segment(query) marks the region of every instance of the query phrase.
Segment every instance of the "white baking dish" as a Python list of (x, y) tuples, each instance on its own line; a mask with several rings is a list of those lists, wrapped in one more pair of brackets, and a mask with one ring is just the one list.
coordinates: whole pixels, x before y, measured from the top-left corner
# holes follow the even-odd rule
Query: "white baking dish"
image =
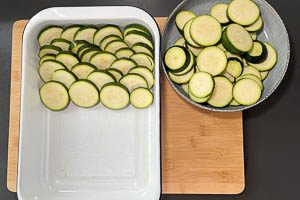
[[(20, 133), (19, 171), (17, 190), (19, 200), (100, 200), (159, 200), (161, 190), (160, 171), (160, 93), (159, 70), (159, 55), (160, 35), (156, 22), (149, 14), (139, 8), (124, 6), (115, 6), (113, 7), (67, 7), (51, 8), (41, 11), (31, 19), (25, 29), (23, 39), (22, 72), (21, 118)], [(141, 23), (148, 27), (153, 35), (155, 46), (155, 68), (154, 103), (150, 108), (139, 110), (130, 106), (120, 111), (109, 110), (100, 104), (93, 108), (88, 109), (78, 108), (71, 104), (67, 109), (61, 112), (48, 111), (42, 104), (39, 97), (39, 88), (42, 84), (37, 71), (38, 59), (38, 49), (37, 36), (40, 30), (50, 24), (64, 25), (75, 24), (106, 24), (113, 23), (123, 27), (131, 23)]]

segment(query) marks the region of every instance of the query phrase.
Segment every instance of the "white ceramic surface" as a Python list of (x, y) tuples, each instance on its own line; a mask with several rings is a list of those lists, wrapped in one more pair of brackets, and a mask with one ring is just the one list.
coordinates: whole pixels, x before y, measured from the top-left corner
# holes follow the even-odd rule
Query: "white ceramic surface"
[[(160, 95), (159, 68), (159, 51), (160, 35), (156, 22), (149, 14), (139, 8), (124, 6), (115, 6), (113, 7), (63, 7), (51, 8), (41, 11), (32, 18), (26, 27), (23, 38), (21, 112), (19, 167), (19, 172), (17, 188), (18, 196), (20, 200), (137, 200), (159, 200), (161, 190), (160, 179)], [(48, 111), (42, 104), (39, 97), (39, 88), (42, 84), (37, 71), (38, 63), (38, 49), (37, 36), (40, 30), (50, 24), (62, 25), (77, 24), (91, 24), (98, 25), (112, 23), (123, 27), (131, 23), (140, 23), (148, 27), (153, 35), (155, 46), (155, 69), (154, 102), (151, 108), (140, 110), (130, 106), (120, 111), (113, 111), (105, 108), (101, 103), (95, 107), (89, 109), (79, 108), (71, 104), (67, 109), (61, 112)]]

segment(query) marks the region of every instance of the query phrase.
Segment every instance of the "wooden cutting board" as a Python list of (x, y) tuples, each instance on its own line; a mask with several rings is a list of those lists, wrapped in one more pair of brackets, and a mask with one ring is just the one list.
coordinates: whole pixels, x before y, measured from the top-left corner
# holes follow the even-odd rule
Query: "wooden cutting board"
[[(242, 112), (230, 113), (223, 113), (211, 112), (197, 108), (189, 104), (179, 97), (171, 87), (162, 73), (161, 93), (162, 100), (162, 192), (176, 194), (237, 194), (242, 192), (244, 188), (244, 164)], [(20, 20), (14, 23), (13, 30), (12, 52), (10, 112), (8, 159), (7, 186), (10, 191), (16, 192), (16, 185), (18, 158), (20, 97), (21, 67), (21, 57), (22, 37), (23, 31), (28, 20)], [(166, 17), (158, 17), (156, 20), (162, 30), (166, 21)]]

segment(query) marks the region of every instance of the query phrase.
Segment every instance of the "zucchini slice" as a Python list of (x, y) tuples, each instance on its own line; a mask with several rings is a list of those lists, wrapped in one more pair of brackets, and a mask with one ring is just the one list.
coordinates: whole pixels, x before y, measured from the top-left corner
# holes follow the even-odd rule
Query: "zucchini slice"
[(233, 89), (233, 85), (230, 80), (223, 76), (216, 76), (218, 77), (214, 77), (214, 80), (215, 86), (211, 95), (211, 96), (207, 102), (210, 105), (216, 107), (224, 107), (226, 106), (232, 101), (233, 97), (232, 93)]
[(251, 74), (256, 76), (261, 80), (262, 78), (260, 73), (255, 67), (248, 65), (250, 66), (245, 66), (243, 70), (242, 76), (247, 74)]
[(251, 50), (245, 54), (245, 59), (250, 62), (253, 63), (260, 63), (266, 60), (266, 59), (268, 55), (268, 51), (264, 43), (263, 43), (259, 41), (254, 41), (253, 44), (253, 46)]
[(128, 48), (128, 45), (122, 40), (115, 40), (110, 42), (109, 42), (104, 49), (105, 51), (109, 52), (114, 53), (118, 50), (122, 48)]
[(127, 58), (131, 58), (129, 57), (131, 56), (136, 52), (134, 51), (130, 48), (124, 47), (126, 48), (122, 48), (116, 51), (115, 54), (117, 58), (125, 58), (123, 57)]
[(101, 27), (97, 31), (94, 35), (93, 38), (93, 42), (95, 45), (99, 45), (102, 40), (107, 36), (113, 36), (111, 35), (117, 36), (122, 39), (123, 37), (122, 31), (120, 29), (117, 25), (112, 24), (108, 24)]
[(120, 58), (116, 60), (111, 64), (110, 68), (117, 69), (121, 71), (124, 75), (127, 74), (128, 71), (133, 68), (137, 66), (137, 63), (133, 60), (129, 58)]
[(143, 53), (136, 53), (134, 54), (130, 57), (130, 58), (135, 61), (138, 65), (147, 67), (149, 70), (153, 71), (154, 67), (155, 67), (154, 60), (153, 61), (152, 57), (147, 54)]
[(199, 47), (198, 49), (198, 47), (194, 47), (190, 45), (187, 43), (186, 42), (186, 47), (189, 48), (187, 49), (191, 51), (193, 55), (197, 57), (203, 49), (204, 48)]
[(134, 89), (142, 87), (144, 88), (148, 88), (148, 85), (146, 79), (142, 76), (138, 74), (133, 73), (129, 73), (122, 77), (119, 82), (126, 87), (129, 91), (131, 93)]
[(90, 58), (90, 63), (94, 65), (99, 69), (105, 69), (109, 68), (114, 61), (117, 60), (117, 57), (113, 54), (109, 52), (99, 52), (95, 54)]
[(181, 86), (183, 90), (186, 94), (189, 94), (189, 90), (188, 83), (184, 83), (186, 84), (182, 84)]
[(237, 79), (240, 80), (246, 78), (254, 80), (260, 87), (262, 91), (263, 89), (263, 84), (261, 79), (256, 76), (252, 74), (246, 74), (242, 76)]
[(138, 74), (142, 76), (146, 79), (149, 89), (151, 89), (154, 83), (154, 77), (152, 73), (147, 67), (139, 66), (137, 67), (135, 67), (130, 70), (129, 69), (129, 73), (133, 73)]
[(60, 111), (65, 109), (69, 104), (70, 98), (69, 100), (68, 90), (64, 85), (56, 81), (49, 81), (42, 86), (39, 91), (40, 97), (42, 102), (45, 106), (47, 108), (54, 111)]
[(115, 82), (116, 80), (113, 75), (112, 76), (109, 72), (102, 70), (95, 70), (88, 75), (87, 79), (94, 83), (97, 87), (99, 91), (102, 89), (102, 88), (106, 83)]
[(80, 80), (75, 82), (70, 86), (69, 91), (69, 95), (72, 102), (77, 106), (85, 108), (89, 108), (94, 106), (98, 104), (99, 100), (100, 100), (99, 93), (95, 84), (88, 80)]
[(222, 50), (215, 46), (210, 46), (212, 47), (207, 47), (203, 49), (197, 58), (196, 62), (199, 69), (201, 71), (207, 72), (214, 76), (221, 74), (226, 68), (227, 63), (227, 59), (226, 54)]
[(84, 51), (85, 52), (87, 50), (92, 49), (96, 50), (100, 50), (98, 47), (92, 44), (86, 44), (82, 45), (82, 46), (78, 48), (77, 54), (81, 59), (81, 57)]
[(45, 82), (46, 82), (50, 81), (53, 74), (56, 70), (62, 69), (66, 69), (66, 68), (63, 63), (60, 62), (56, 60), (46, 60), (40, 65), (38, 71), (41, 79)]
[(145, 88), (137, 88), (133, 90), (130, 95), (130, 101), (132, 105), (136, 108), (140, 108), (141, 109), (149, 107), (153, 102), (154, 98), (153, 95), (149, 89)]
[(255, 81), (251, 79), (246, 78), (238, 81), (236, 83), (233, 88), (233, 96), (234, 98), (239, 104), (247, 106), (255, 103), (260, 99), (262, 92), (262, 91), (259, 85)]
[(212, 76), (208, 73), (204, 72), (198, 72), (194, 74), (189, 83), (189, 89), (194, 96), (198, 98), (201, 98), (209, 96), (212, 92), (214, 88), (214, 80)]
[[(93, 43), (93, 37), (95, 33), (97, 30), (97, 28), (96, 27), (86, 26), (87, 27), (83, 27), (76, 31), (75, 35), (74, 36), (74, 41), (77, 40), (84, 40), (90, 43)], [(99, 44), (98, 42), (97, 46)]]
[(82, 63), (79, 63), (74, 66), (73, 67), (71, 71), (80, 79), (86, 79), (91, 72), (97, 69), (95, 66), (89, 63), (84, 62), (80, 62)]
[(189, 20), (194, 18), (198, 16), (197, 15), (191, 11), (183, 10), (185, 11), (180, 11), (176, 16), (175, 22), (177, 27), (179, 31), (182, 31), (185, 25)]
[(229, 4), (227, 13), (229, 18), (234, 22), (244, 26), (247, 26), (252, 24), (258, 19), (260, 15), (260, 11), (257, 5), (251, 0), (234, 0), (229, 3)]
[(212, 8), (211, 6), (210, 15), (215, 18), (222, 24), (228, 24), (230, 21), (227, 16), (227, 12), (228, 4), (224, 3), (219, 3), (215, 4)]
[(190, 62), (191, 57), (187, 49), (181, 46), (172, 46), (174, 47), (170, 47), (165, 53), (164, 58), (164, 63), (168, 69), (172, 72), (180, 72), (187, 68)]
[(203, 103), (207, 102), (207, 101), (210, 97), (210, 95), (206, 97), (199, 98), (193, 95), (191, 91), (189, 90), (188, 89), (188, 94), (190, 99), (195, 102), (198, 103)]
[(77, 54), (80, 47), (81, 47), (86, 44), (87, 44), (89, 43), (83, 40), (77, 40), (73, 42), (72, 42), (69, 48), (69, 50), (75, 54)]
[(61, 48), (63, 51), (68, 51), (71, 43), (70, 41), (60, 38), (58, 38), (53, 40), (52, 40), (50, 44)]
[(124, 31), (124, 35), (126, 36), (128, 32), (132, 31), (133, 30), (139, 31), (143, 32), (151, 37), (152, 37), (151, 32), (144, 26), (140, 24), (138, 24), (134, 23), (136, 24), (131, 24), (125, 27)]
[(221, 76), (225, 76), (227, 78), (233, 83), (235, 82), (235, 77), (234, 77), (230, 74), (226, 72), (225, 72), (221, 74), (223, 75)]
[(223, 45), (224, 44), (220, 43), (216, 46), (225, 52), (227, 52), (227, 51)]
[(65, 27), (61, 34), (61, 38), (64, 39), (69, 40), (67, 41), (73, 42), (74, 36), (77, 31), (81, 28), (82, 28), (82, 25), (78, 25), (77, 24), (68, 26), (66, 28)]
[(129, 45), (127, 46), (131, 47), (137, 43), (144, 43), (149, 46), (153, 51), (154, 49), (154, 47), (152, 42), (152, 38), (148, 35), (143, 32), (134, 30), (130, 31), (129, 31), (124, 38), (124, 41)]
[(193, 68), (194, 68), (195, 64), (195, 62), (196, 62), (194, 57), (191, 51), (188, 50), (190, 57), (190, 62), (188, 66), (183, 70), (179, 72), (173, 74), (178, 75), (183, 75), (187, 73)]
[(253, 40), (257, 40), (257, 33), (253, 32), (251, 32), (250, 35), (252, 39)]
[(152, 51), (151, 47), (144, 43), (137, 43), (135, 44), (131, 47), (134, 52), (139, 53), (145, 53), (147, 54), (153, 58), (154, 57), (153, 54), (153, 49)]
[(99, 49), (91, 48), (89, 49), (88, 49), (82, 52), (81, 57), (81, 62), (89, 62), (91, 57), (97, 53), (101, 51)]
[(105, 70), (107, 71), (115, 77), (116, 81), (120, 81), (119, 80), (123, 75), (121, 71), (117, 69), (109, 68)]
[[(222, 38), (222, 43), (225, 48), (231, 53), (239, 55), (244, 53), (250, 51), (253, 45), (253, 41), (249, 33), (241, 26), (237, 24), (231, 24), (227, 26), (227, 28), (223, 31)], [(235, 1), (237, 0), (233, 0)]]
[(190, 28), (190, 33), (191, 37), (198, 45), (203, 46), (209, 46), (217, 44), (220, 40), (222, 35), (222, 28), (220, 23), (214, 18), (210, 16), (206, 15), (202, 15), (195, 18), (192, 22)]
[(49, 45), (53, 39), (60, 38), (61, 34), (63, 30), (63, 28), (59, 26), (49, 26), (41, 30), (38, 36), (38, 42), (40, 46)]
[(186, 44), (190, 44), (191, 46), (199, 48), (200, 46), (192, 39), (191, 34), (191, 25), (194, 20), (194, 18), (192, 19), (190, 19), (185, 25), (183, 29), (183, 35), (185, 39), (186, 43)]
[(51, 45), (45, 45), (41, 47), (39, 51), (39, 57), (42, 57), (47, 54), (52, 54), (56, 55), (63, 50), (59, 47)]
[(57, 81), (63, 84), (68, 88), (69, 88), (72, 83), (78, 80), (77, 79), (77, 78), (75, 74), (74, 74), (70, 71), (63, 69), (58, 69), (60, 70), (56, 70), (52, 75), (52, 76), (51, 80), (56, 81)]
[(246, 26), (245, 29), (250, 32), (256, 32), (260, 31), (263, 27), (263, 22), (262, 17), (259, 17), (256, 21), (256, 22), (249, 26)]
[(226, 69), (225, 71), (235, 78), (239, 77), (242, 74), (243, 70), (243, 64), (240, 59), (236, 58), (229, 58), (227, 64)]
[(100, 49), (104, 50), (107, 44), (113, 41), (117, 40), (121, 40), (120, 36), (114, 35), (109, 35), (105, 37), (101, 40), (101, 41), (99, 45), (100, 47)]
[(241, 56), (234, 54), (233, 54), (228, 51), (225, 52), (227, 58), (229, 59), (230, 58), (236, 58), (240, 60), (241, 62), (243, 60)]
[(239, 106), (240, 104), (236, 101), (233, 99), (230, 103), (229, 105), (232, 106)]
[(44, 56), (40, 58), (39, 65), (41, 65), (45, 60), (54, 59), (55, 59), (56, 55), (52, 54), (48, 54), (44, 55)]
[(253, 66), (260, 71), (268, 71), (272, 69), (275, 65), (277, 62), (277, 53), (275, 49), (268, 43), (264, 42), (266, 43), (264, 43), (267, 49), (267, 56), (266, 60), (260, 63), (255, 64), (255, 63), (248, 62), (248, 64), (252, 65)]
[(262, 79), (263, 80), (265, 80), (267, 77), (269, 73), (269, 71), (262, 71), (264, 72), (260, 72)]
[(100, 93), (100, 96), (102, 104), (106, 107), (110, 109), (117, 110), (123, 109), (124, 108), (129, 104), (130, 100), (129, 93), (126, 87), (125, 88), (122, 84), (114, 82), (115, 83), (108, 83), (105, 85), (103, 87)]
[(56, 56), (55, 60), (56, 60), (63, 63), (70, 71), (75, 64), (79, 63), (79, 60), (73, 53), (69, 52), (62, 52), (57, 55)]
[(174, 46), (180, 46), (185, 47), (185, 39), (183, 38), (179, 38), (175, 41)]
[(190, 80), (194, 74), (195, 73), (195, 69), (193, 67), (189, 72), (183, 75), (177, 75), (171, 72), (168, 73), (171, 80), (176, 83), (179, 84), (184, 84), (190, 81)]

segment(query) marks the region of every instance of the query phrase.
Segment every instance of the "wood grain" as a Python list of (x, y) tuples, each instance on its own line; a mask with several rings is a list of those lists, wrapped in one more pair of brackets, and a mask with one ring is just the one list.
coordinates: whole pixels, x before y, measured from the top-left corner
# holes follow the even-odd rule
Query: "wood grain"
[[(163, 193), (184, 194), (236, 194), (242, 192), (244, 188), (244, 168), (243, 145), (242, 113), (219, 113), (206, 111), (195, 107), (189, 104), (179, 97), (171, 87), (162, 74), (161, 92), (162, 97), (162, 173)], [(11, 85), (10, 123), (9, 130), (8, 167), (7, 178), (7, 186), (10, 191), (16, 192), (16, 185), (18, 157), (20, 97), (21, 67), (21, 57), (22, 35), (27, 20), (16, 21), (13, 27)], [(162, 30), (166, 21), (166, 17), (159, 17), (155, 19)]]

